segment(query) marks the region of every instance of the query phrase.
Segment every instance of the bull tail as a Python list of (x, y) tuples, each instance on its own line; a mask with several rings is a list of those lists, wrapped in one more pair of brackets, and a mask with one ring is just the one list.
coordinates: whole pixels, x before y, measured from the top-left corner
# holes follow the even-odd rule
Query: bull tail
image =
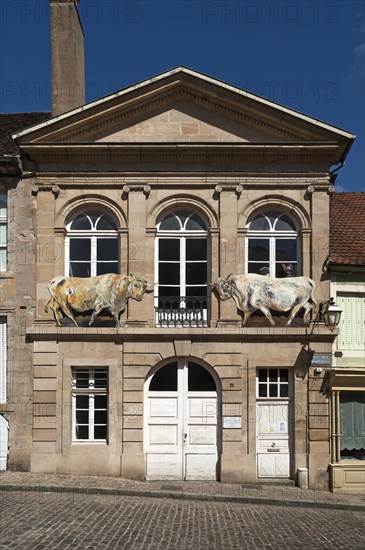
[(51, 295), (45, 304), (44, 309), (47, 314), (48, 312), (48, 306), (51, 301), (53, 298)]
[(47, 287), (50, 294), (50, 296), (45, 304), (44, 309), (47, 314), (48, 312), (48, 307), (49, 305), (52, 301), (57, 302), (57, 301), (54, 294), (52, 290), (52, 286), (53, 280), (48, 284), (48, 287)]
[(318, 305), (316, 300), (314, 297), (315, 284), (313, 280), (311, 279), (309, 279), (312, 290), (311, 291), (310, 299), (313, 305), (313, 312), (315, 315), (318, 309)]

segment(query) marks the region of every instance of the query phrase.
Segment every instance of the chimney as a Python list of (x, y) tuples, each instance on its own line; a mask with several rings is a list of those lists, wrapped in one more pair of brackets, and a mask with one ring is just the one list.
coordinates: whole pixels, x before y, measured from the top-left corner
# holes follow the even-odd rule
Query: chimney
[(78, 4), (79, 0), (50, 0), (51, 46), (52, 84), (52, 117), (78, 107), (85, 103), (85, 78), (84, 55), (84, 36), (78, 10)]

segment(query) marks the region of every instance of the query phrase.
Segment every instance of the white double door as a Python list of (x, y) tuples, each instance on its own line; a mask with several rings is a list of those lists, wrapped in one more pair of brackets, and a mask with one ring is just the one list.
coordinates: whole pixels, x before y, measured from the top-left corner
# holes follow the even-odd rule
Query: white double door
[(218, 399), (215, 382), (208, 370), (196, 363), (181, 358), (159, 369), (151, 380), (147, 381), (148, 386), (145, 393), (145, 434), (146, 480), (216, 480), (218, 455), (217, 442)]

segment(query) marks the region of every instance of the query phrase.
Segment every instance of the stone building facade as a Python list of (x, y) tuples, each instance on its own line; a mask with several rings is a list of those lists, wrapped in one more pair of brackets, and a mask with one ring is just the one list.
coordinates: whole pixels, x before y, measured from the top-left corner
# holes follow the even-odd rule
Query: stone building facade
[[(316, 301), (327, 302), (330, 290), (328, 272), (324, 269), (329, 243), (329, 208), (334, 179), (329, 168), (344, 161), (354, 138), (352, 134), (181, 66), (116, 93), (13, 134), (22, 158), (22, 173), (13, 186), (7, 187), (11, 241), (23, 243), (8, 260), (17, 274), (12, 283), (2, 276), (1, 316), (7, 318), (9, 338), (18, 338), (8, 349), (8, 394), (0, 409), (9, 424), (9, 468), (43, 472), (98, 474), (138, 479), (218, 479), (224, 482), (254, 482), (258, 479), (293, 479), (300, 472), (308, 473), (310, 488), (328, 488), (328, 466), (330, 462), (328, 376), (318, 372), (312, 356), (331, 353), (336, 331), (330, 331), (315, 312), (308, 327), (300, 313), (289, 328), (286, 324), (288, 314), (275, 314), (275, 327), (262, 314), (253, 314), (245, 327), (233, 300), (220, 301), (209, 285), (228, 273), (266, 273), (279, 278), (300, 274), (314, 279)], [(46, 308), (48, 282), (55, 276), (92, 276), (110, 272), (143, 276), (154, 285), (154, 292), (146, 293), (140, 302), (130, 299), (117, 328), (106, 310), (90, 327), (88, 314), (77, 315), (78, 328), (65, 318), (59, 328)], [(17, 298), (7, 310), (8, 283), (18, 290)]]

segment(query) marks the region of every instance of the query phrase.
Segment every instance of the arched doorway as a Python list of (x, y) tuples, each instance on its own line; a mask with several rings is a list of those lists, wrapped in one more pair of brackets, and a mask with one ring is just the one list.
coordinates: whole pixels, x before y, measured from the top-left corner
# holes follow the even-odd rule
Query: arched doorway
[(218, 416), (219, 404), (216, 377), (203, 366), (187, 358), (179, 358), (151, 372), (145, 383), (145, 411), (144, 440), (146, 459), (146, 480), (216, 480), (218, 467)]

